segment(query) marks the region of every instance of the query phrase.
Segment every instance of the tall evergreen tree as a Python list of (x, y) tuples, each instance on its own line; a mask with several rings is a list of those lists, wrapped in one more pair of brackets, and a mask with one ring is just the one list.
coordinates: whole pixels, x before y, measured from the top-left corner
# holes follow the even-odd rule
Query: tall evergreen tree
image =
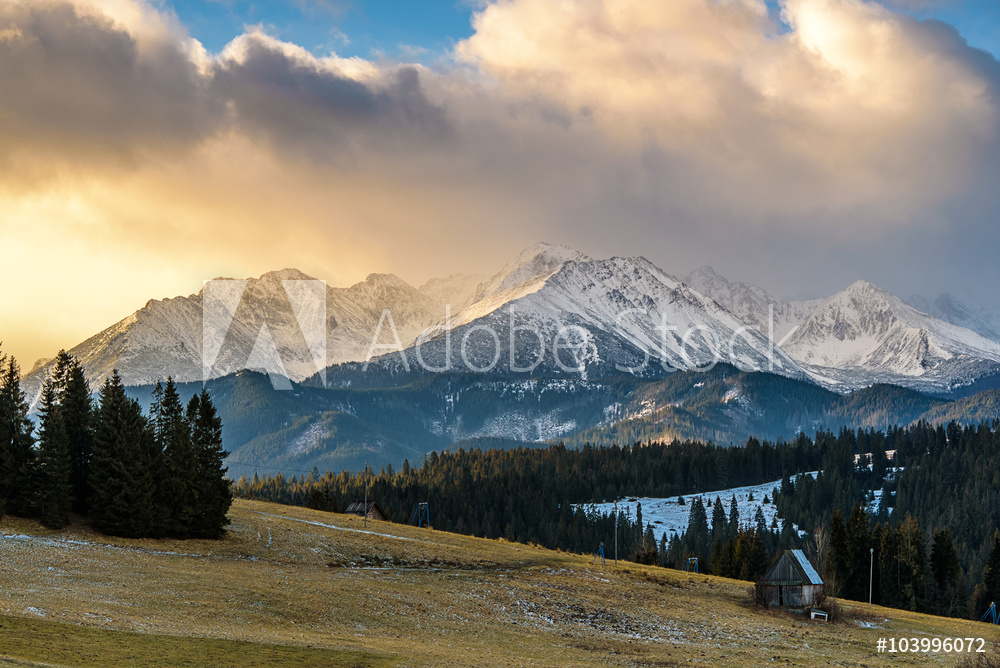
[(126, 396), (121, 380), (116, 370), (100, 390), (90, 480), (93, 491), (90, 507), (90, 518), (94, 527), (103, 533), (129, 537), (145, 537), (154, 535), (157, 529), (157, 512), (155, 504), (155, 481), (151, 472), (157, 466), (156, 449), (153, 432), (138, 403)]
[(154, 437), (158, 451), (163, 452), (164, 470), (155, 472), (160, 478), (158, 504), (167, 533), (180, 537), (188, 536), (199, 506), (198, 464), (192, 442), (192, 429), (190, 418), (186, 416), (173, 380), (169, 376), (164, 387), (157, 383), (151, 415), (154, 427)]
[(980, 619), (992, 603), (1000, 603), (1000, 529), (996, 529), (994, 533), (987, 563), (983, 571), (981, 583), (975, 589), (973, 600), (973, 614), (975, 619)]
[(39, 412), (39, 426), (37, 468), (37, 503), (43, 525), (51, 529), (61, 529), (69, 523), (72, 500), (72, 488), (70, 480), (71, 467), (68, 436), (65, 427), (61, 408), (57, 403), (55, 379), (51, 378), (44, 384)]
[(227, 515), (233, 499), (230, 482), (226, 476), (227, 469), (223, 464), (226, 454), (222, 442), (222, 423), (207, 391), (203, 389), (201, 393), (193, 397), (187, 408), (188, 421), (191, 426), (191, 440), (197, 464), (195, 484), (198, 494), (198, 505), (191, 527), (191, 535), (206, 538), (220, 538), (230, 522)]
[[(89, 470), (93, 447), (93, 406), (88, 382), (81, 364), (77, 358), (66, 355), (70, 358), (63, 376), (56, 375), (56, 379), (64, 378), (64, 384), (57, 388), (59, 403), (68, 440), (68, 447), (71, 465), (70, 475), (74, 510), (82, 514), (87, 512), (89, 500), (92, 493), (89, 483)], [(57, 361), (57, 371), (60, 365)]]
[(934, 604), (934, 613), (953, 616), (962, 613), (960, 586), (962, 574), (957, 555), (950, 533), (947, 529), (939, 529), (934, 532), (931, 550), (931, 569), (936, 592)]
[(740, 520), (737, 501), (734, 493), (731, 498), (730, 508), (730, 512), (728, 520), (728, 534), (730, 538), (734, 538), (738, 535), (740, 527)]
[(713, 506), (711, 528), (713, 541), (726, 542), (729, 538), (727, 520), (724, 505), (717, 495), (716, 500)]
[(865, 508), (860, 503), (855, 503), (852, 509), (851, 516), (846, 526), (847, 550), (845, 564), (845, 575), (841, 595), (845, 598), (862, 601), (867, 600), (869, 582), (873, 577), (869, 578), (869, 570), (871, 562), (869, 550), (873, 547), (871, 533), (871, 523)]
[(926, 600), (927, 562), (926, 537), (920, 527), (917, 519), (907, 514), (897, 527), (897, 532), (899, 536), (899, 559), (901, 571), (901, 586), (902, 607), (914, 611), (923, 610)]
[(11, 357), (0, 370), (0, 503), (8, 513), (21, 516), (32, 514), (31, 500), (32, 481), (35, 455), (32, 423), (28, 417), (29, 408), (20, 385), (20, 370), (15, 359)]
[(836, 596), (840, 596), (845, 589), (847, 573), (848, 545), (847, 529), (840, 509), (836, 508), (832, 513), (830, 525), (830, 535), (825, 563), (827, 579), (831, 586), (832, 593)]

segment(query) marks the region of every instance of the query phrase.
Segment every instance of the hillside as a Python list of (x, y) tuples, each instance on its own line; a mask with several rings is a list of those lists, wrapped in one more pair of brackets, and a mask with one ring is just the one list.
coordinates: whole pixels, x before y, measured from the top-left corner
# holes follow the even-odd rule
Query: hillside
[[(233, 505), (231, 534), (221, 542), (128, 540), (101, 537), (81, 527), (54, 534), (30, 522), (5, 517), (0, 524), (0, 563), (4, 564), (0, 625), (5, 629), (0, 664), (102, 666), (115, 657), (135, 656), (140, 648), (147, 665), (232, 665), (233, 656), (272, 657), (271, 665), (615, 665), (674, 666), (684, 664), (754, 666), (777, 661), (802, 666), (881, 664), (875, 645), (879, 637), (992, 637), (992, 626), (874, 607), (844, 606), (858, 621), (826, 625), (789, 614), (752, 612), (747, 603), (748, 583), (631, 564), (592, 565), (587, 557), (373, 521), (365, 528), (359, 518), (242, 500)], [(892, 665), (956, 665), (955, 654), (894, 655)]]
[[(364, 386), (365, 373), (341, 371), (342, 385), (332, 388), (293, 383), (291, 391), (276, 390), (264, 374), (243, 372), (211, 380), (207, 385), (225, 425), (224, 442), (232, 477), (278, 471), (292, 472), (357, 470), (365, 465), (400, 467), (405, 459), (418, 465), (426, 453), (459, 447), (454, 444), (489, 438), (501, 448), (528, 443), (630, 443), (643, 440), (697, 439), (725, 444), (745, 443), (748, 438), (790, 440), (800, 432), (811, 436), (819, 429), (838, 431), (841, 427), (882, 429), (909, 424), (922, 417), (938, 422), (953, 417), (963, 423), (1000, 418), (1000, 406), (988, 392), (952, 402), (896, 386), (877, 385), (844, 395), (776, 374), (744, 372), (722, 363), (707, 372), (677, 372), (657, 381), (625, 377), (582, 379), (542, 377), (528, 378), (449, 373), (406, 376), (394, 384)], [(127, 388), (131, 396), (148, 406), (151, 387)], [(201, 389), (201, 383), (178, 385), (183, 401)]]

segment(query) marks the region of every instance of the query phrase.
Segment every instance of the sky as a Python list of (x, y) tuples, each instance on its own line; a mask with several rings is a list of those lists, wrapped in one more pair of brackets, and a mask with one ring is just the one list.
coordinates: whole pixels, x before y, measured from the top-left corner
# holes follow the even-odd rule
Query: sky
[(244, 1), (233, 0), (0, 0), (0, 342), (26, 368), (122, 319), (152, 299), (191, 294), (216, 276), (250, 277), (288, 266), (345, 287), (374, 272), (391, 272), (416, 285), (439, 274), (490, 272), (536, 241), (566, 244), (595, 257), (641, 254), (676, 276), (708, 263), (730, 278), (755, 282), (781, 298), (826, 296), (864, 278), (904, 297), (952, 292), (972, 304), (999, 310), (1000, 192), (1000, 4), (993, 0), (422, 0), (418, 2), (343, 0)]

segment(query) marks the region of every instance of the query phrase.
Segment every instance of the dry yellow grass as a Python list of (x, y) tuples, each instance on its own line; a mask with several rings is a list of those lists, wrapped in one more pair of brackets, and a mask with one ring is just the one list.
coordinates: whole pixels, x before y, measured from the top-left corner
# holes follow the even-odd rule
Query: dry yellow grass
[[(330, 666), (343, 659), (366, 665), (598, 665), (665, 666), (696, 664), (719, 666), (797, 665), (801, 666), (956, 665), (959, 656), (942, 654), (888, 655), (875, 652), (878, 637), (984, 637), (995, 640), (995, 626), (862, 606), (844, 606), (870, 615), (867, 629), (855, 623), (819, 624), (791, 614), (756, 613), (747, 606), (748, 583), (635, 565), (593, 566), (587, 557), (385, 523), (368, 522), (367, 533), (360, 518), (241, 500), (233, 506), (231, 532), (224, 541), (163, 541), (110, 539), (80, 527), (49, 533), (34, 523), (6, 518), (0, 525), (0, 613), (26, 621), (70, 623), (76, 629), (142, 633), (138, 637), (115, 632), (98, 640), (133, 650), (136, 643), (199, 642), (208, 639), (252, 643), (217, 650), (234, 654), (231, 665), (243, 665), (248, 652), (280, 651), (260, 643), (326, 654)], [(45, 630), (33, 641), (18, 637), (38, 632), (26, 627), (0, 634), (0, 656), (13, 660), (47, 661), (38, 647)], [(170, 664), (164, 659), (160, 665), (227, 665), (208, 661)], [(304, 655), (286, 660), (288, 665), (306, 665)], [(21, 649), (9, 652), (16, 635)]]

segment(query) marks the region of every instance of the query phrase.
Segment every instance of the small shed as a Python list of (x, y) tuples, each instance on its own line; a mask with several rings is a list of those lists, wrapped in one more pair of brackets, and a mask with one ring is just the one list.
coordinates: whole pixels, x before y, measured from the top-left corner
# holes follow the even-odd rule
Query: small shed
[(824, 583), (815, 568), (800, 549), (785, 550), (775, 563), (770, 567), (758, 584), (758, 596), (762, 596), (762, 602), (771, 607), (803, 608), (815, 605), (821, 600), (824, 592)]
[(365, 500), (354, 500), (349, 504), (345, 510), (345, 514), (352, 514), (372, 520), (388, 521), (388, 517), (377, 501), (373, 500), (363, 501)]

